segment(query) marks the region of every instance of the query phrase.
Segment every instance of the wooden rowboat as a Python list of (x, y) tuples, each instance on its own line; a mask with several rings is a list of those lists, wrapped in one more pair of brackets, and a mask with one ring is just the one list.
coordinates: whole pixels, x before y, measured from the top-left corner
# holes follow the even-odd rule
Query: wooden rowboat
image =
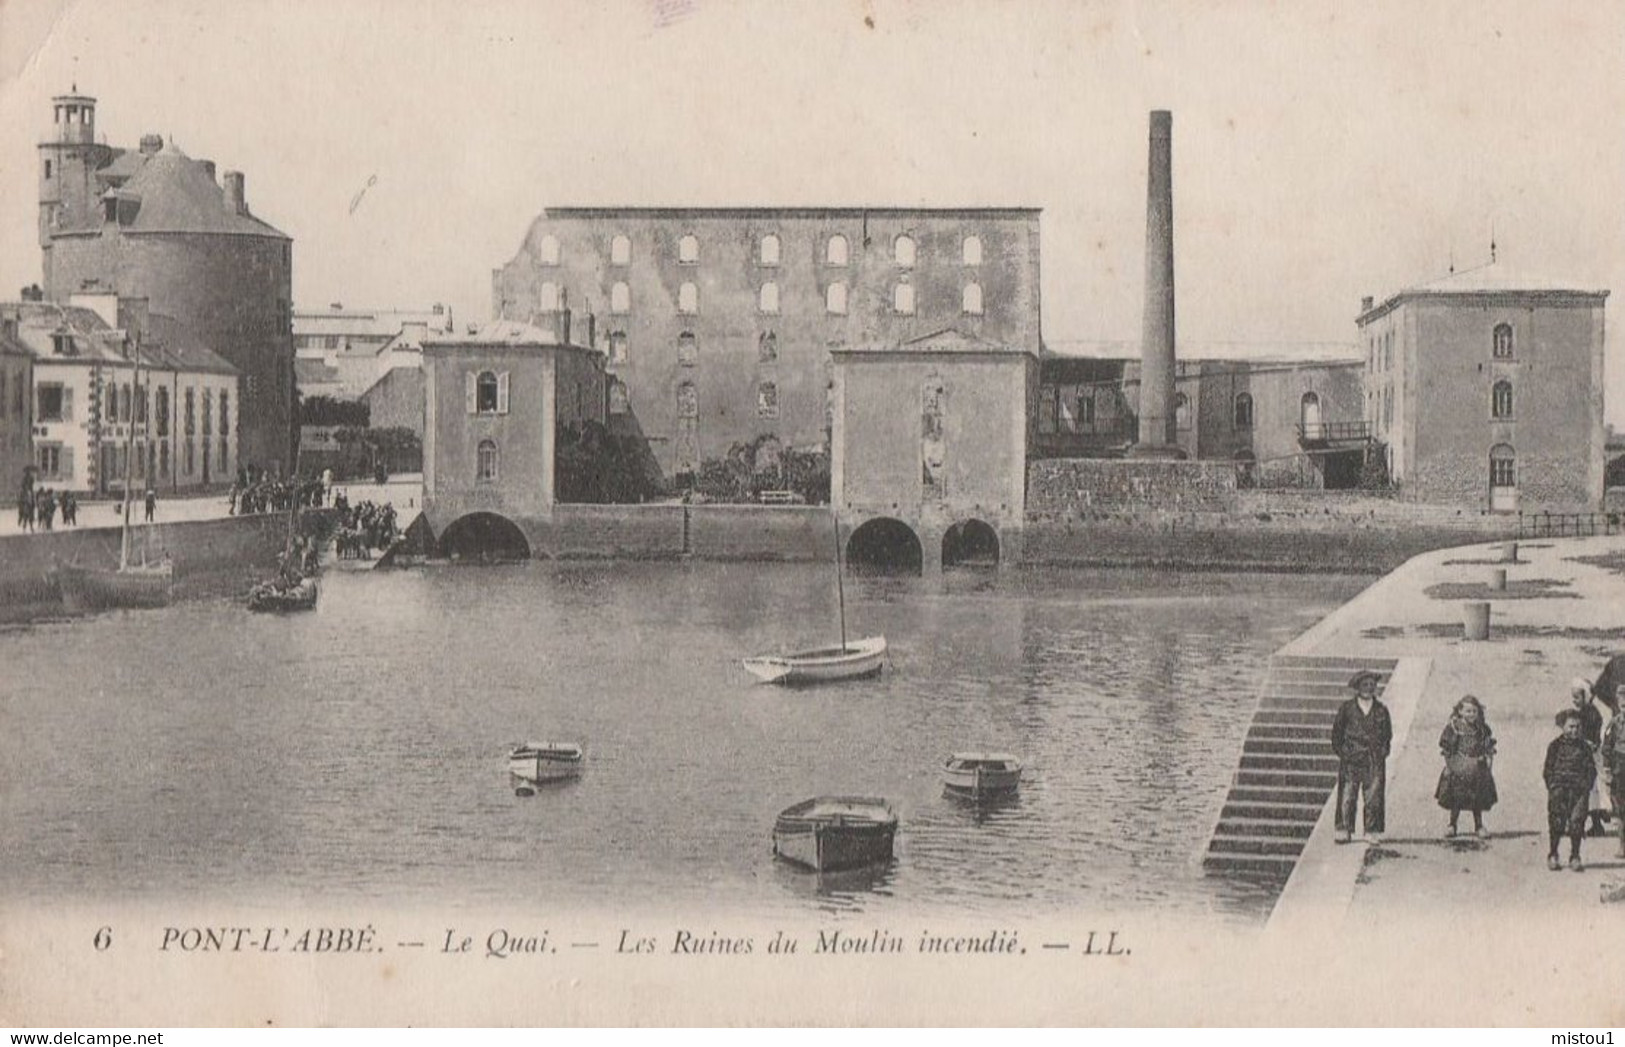
[(825, 648), (779, 655), (768, 655), (743, 659), (745, 669), (762, 682), (789, 685), (807, 684), (860, 678), (878, 674), (882, 669), (887, 647), (884, 635), (849, 641), (843, 646)]
[(957, 753), (947, 759), (944, 766), (944, 783), (948, 791), (973, 798), (1006, 794), (1019, 788), (1023, 768), (1020, 760), (1011, 755), (994, 753)]
[(780, 812), (773, 830), (773, 853), (789, 862), (819, 872), (856, 868), (891, 861), (899, 817), (885, 800), (871, 797), (829, 796), (812, 798)]
[(295, 585), (283, 588), (267, 583), (258, 584), (251, 589), (248, 599), (248, 610), (259, 612), (289, 612), (315, 609), (319, 594), (317, 583), (313, 578), (307, 577), (302, 579)]
[(584, 759), (584, 750), (579, 744), (556, 742), (532, 742), (517, 746), (508, 755), (508, 769), (514, 777), (531, 784), (564, 780), (579, 775)]

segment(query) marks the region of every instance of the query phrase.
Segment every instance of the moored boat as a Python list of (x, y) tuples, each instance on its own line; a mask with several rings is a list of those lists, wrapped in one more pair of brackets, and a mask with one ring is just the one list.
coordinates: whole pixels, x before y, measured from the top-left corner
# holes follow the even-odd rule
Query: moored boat
[(1012, 755), (996, 753), (955, 753), (947, 759), (944, 766), (944, 784), (947, 789), (957, 794), (975, 798), (1005, 794), (1019, 789), (1023, 768), (1019, 759)]
[(551, 782), (576, 777), (580, 773), (584, 759), (584, 750), (580, 744), (561, 742), (532, 742), (516, 746), (508, 756), (508, 769), (513, 776), (527, 783)]
[(827, 796), (814, 798), (785, 809), (776, 819), (772, 835), (774, 855), (817, 872), (856, 868), (891, 861), (898, 820), (896, 813), (884, 799), (852, 796)]
[(248, 598), (248, 610), (259, 612), (290, 612), (315, 609), (320, 591), (314, 578), (304, 577), (296, 585), (282, 586), (270, 583), (259, 583), (251, 589)]
[(54, 573), (64, 606), (71, 614), (114, 608), (145, 607), (162, 607), (169, 603), (174, 564), (167, 557), (157, 562), (145, 564), (128, 564), (115, 570), (70, 564), (57, 564)]
[(790, 685), (837, 681), (870, 676), (881, 672), (887, 647), (884, 635), (849, 641), (841, 646), (776, 655), (761, 656), (743, 659), (745, 669), (762, 682)]

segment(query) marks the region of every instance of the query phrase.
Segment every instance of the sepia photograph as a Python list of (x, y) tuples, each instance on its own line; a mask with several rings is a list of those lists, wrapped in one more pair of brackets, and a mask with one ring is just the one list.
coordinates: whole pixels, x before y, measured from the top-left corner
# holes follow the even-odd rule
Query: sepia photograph
[(1610, 342), (1611, 291), (1625, 284), (1625, 3), (971, 0), (329, 0), (5, 0), (0, 5), (0, 1023), (19, 1028), (679, 1026), (1522, 1027), (1593, 1031), (1625, 1022), (1613, 930), (1625, 916), (1625, 359)]

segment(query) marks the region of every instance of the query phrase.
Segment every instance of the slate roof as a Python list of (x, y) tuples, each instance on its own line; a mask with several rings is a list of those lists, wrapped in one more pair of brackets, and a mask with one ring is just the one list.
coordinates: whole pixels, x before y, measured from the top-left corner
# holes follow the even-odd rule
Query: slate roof
[[(46, 303), (0, 303), (0, 311), (19, 318), (19, 341), (38, 361), (56, 363), (128, 363), (125, 331), (110, 327), (97, 312), (87, 308)], [(209, 349), (174, 318), (154, 312), (148, 316), (147, 331), (140, 348), (142, 365), (162, 370), (235, 375), (238, 369), (218, 354)], [(59, 355), (55, 348), (57, 334), (69, 335), (73, 351), (72, 355)]]
[(125, 228), (134, 233), (198, 233), (261, 236), (288, 239), (286, 235), (249, 214), (239, 214), (227, 204), (224, 190), (209, 174), (204, 166), (170, 145), (151, 156), (120, 189), (120, 196), (140, 198), (139, 210)]

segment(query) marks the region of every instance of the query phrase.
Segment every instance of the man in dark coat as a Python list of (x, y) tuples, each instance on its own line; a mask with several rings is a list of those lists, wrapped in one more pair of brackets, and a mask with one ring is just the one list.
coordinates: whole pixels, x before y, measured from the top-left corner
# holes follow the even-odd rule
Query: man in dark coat
[(1377, 673), (1361, 670), (1350, 679), (1349, 684), (1356, 694), (1340, 706), (1332, 727), (1331, 744), (1339, 760), (1336, 818), (1337, 842), (1346, 843), (1352, 839), (1357, 802), (1363, 794), (1363, 829), (1366, 842), (1377, 843), (1385, 827), (1385, 766), (1392, 744), (1392, 724), (1388, 709), (1376, 696), (1381, 679)]

